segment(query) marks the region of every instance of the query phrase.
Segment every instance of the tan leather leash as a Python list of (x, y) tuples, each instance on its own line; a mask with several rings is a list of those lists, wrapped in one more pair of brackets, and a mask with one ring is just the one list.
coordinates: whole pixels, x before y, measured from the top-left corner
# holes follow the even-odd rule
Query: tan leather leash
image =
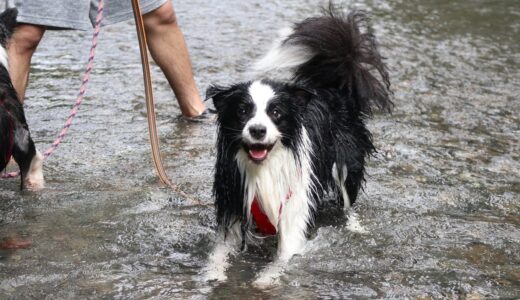
[(151, 152), (156, 171), (161, 181), (184, 198), (196, 204), (200, 204), (200, 201), (193, 198), (180, 189), (181, 188), (171, 181), (165, 172), (161, 157), (160, 147), (156, 123), (156, 116), (150, 68), (147, 49), (146, 35), (139, 0), (132, 0), (132, 4), (137, 31), (142, 65), (146, 100), (147, 115)]

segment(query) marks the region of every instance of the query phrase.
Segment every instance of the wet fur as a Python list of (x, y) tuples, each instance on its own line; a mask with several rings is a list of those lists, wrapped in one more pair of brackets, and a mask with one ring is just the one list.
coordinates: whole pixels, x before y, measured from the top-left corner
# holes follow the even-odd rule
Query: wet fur
[(0, 113), (0, 171), (4, 170), (12, 155), (20, 167), (21, 179), (21, 188), (28, 184), (38, 188), (43, 186), (43, 176), (41, 172), (41, 155), (39, 155), (31, 138), (24, 112), (23, 107), (13, 86), (8, 71), (8, 63), (6, 49), (7, 41), (11, 36), (16, 25), (17, 9), (8, 9), (0, 15)]
[[(364, 180), (366, 158), (375, 150), (370, 133), (365, 124), (374, 107), (387, 111), (392, 107), (387, 69), (377, 49), (376, 42), (365, 13), (356, 11), (346, 16), (337, 12), (331, 5), (324, 16), (307, 19), (296, 25), (282, 37), (268, 54), (255, 65), (260, 79), (224, 87), (212, 85), (206, 94), (213, 99), (218, 115), (217, 159), (215, 169), (214, 192), (218, 227), (225, 243), (232, 249), (241, 245), (244, 249), (247, 238), (255, 235), (255, 225), (250, 213), (252, 200), (256, 196), (266, 214), (278, 230), (278, 260), (285, 261), (303, 250), (306, 236), (320, 202), (328, 192), (333, 192), (341, 205), (353, 205)], [(249, 160), (243, 145), (255, 117), (261, 120), (278, 140), (266, 159), (259, 164)], [(289, 70), (290, 78), (285, 81), (277, 80), (277, 74)], [(272, 96), (264, 107), (262, 98), (266, 95)], [(281, 119), (273, 117), (274, 110), (281, 113)], [(271, 119), (259, 118), (258, 114), (266, 115)], [(285, 201), (287, 193), (293, 193), (289, 200)], [(272, 123), (276, 129), (269, 129)]]

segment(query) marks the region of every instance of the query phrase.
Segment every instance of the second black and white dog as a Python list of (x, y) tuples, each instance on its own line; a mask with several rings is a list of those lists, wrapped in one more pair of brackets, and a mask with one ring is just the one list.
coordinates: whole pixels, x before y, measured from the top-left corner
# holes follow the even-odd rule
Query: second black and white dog
[(36, 149), (33, 141), (31, 137), (24, 113), (23, 107), (13, 86), (9, 75), (7, 54), (6, 47), (8, 40), (11, 36), (16, 25), (17, 9), (8, 9), (0, 15), (0, 173), (4, 170), (12, 156), (20, 167), (21, 183), (21, 188), (26, 187), (30, 189), (38, 189), (43, 188), (44, 182), (42, 170), (43, 157)]
[[(285, 262), (304, 249), (307, 234), (319, 203), (327, 193), (333, 192), (341, 205), (352, 206), (364, 181), (365, 161), (374, 150), (371, 135), (365, 124), (367, 118), (371, 116), (374, 107), (388, 112), (392, 107), (387, 69), (377, 48), (376, 41), (365, 13), (356, 11), (344, 16), (331, 7), (324, 16), (306, 19), (286, 32), (265, 57), (254, 66), (261, 75), (258, 79), (225, 87), (212, 85), (206, 93), (212, 98), (218, 114), (217, 158), (214, 183), (218, 227), (223, 239), (210, 258), (210, 264), (216, 264), (218, 269), (213, 279), (225, 279), (226, 256), (235, 249), (244, 249), (248, 240), (256, 235), (278, 235), (277, 261)], [(288, 74), (288, 80), (278, 81), (279, 74)]]

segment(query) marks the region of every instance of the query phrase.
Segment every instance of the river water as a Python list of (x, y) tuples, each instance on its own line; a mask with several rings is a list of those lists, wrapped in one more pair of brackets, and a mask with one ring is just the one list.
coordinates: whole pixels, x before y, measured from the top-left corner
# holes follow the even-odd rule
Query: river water
[[(0, 180), (0, 241), (20, 240), (32, 243), (26, 249), (0, 249), (0, 298), (196, 298), (283, 298), (287, 299), (342, 298), (519, 298), (520, 290), (520, 4), (517, 0), (413, 1), (362, 0), (341, 2), (347, 9), (358, 8), (370, 11), (382, 51), (390, 68), (396, 106), (393, 115), (377, 115), (369, 124), (379, 151), (369, 162), (367, 185), (355, 208), (367, 233), (349, 231), (345, 214), (326, 204), (311, 234), (305, 254), (292, 259), (278, 285), (266, 290), (255, 289), (251, 284), (256, 274), (271, 261), (276, 245), (269, 241), (233, 259), (226, 283), (204, 283), (197, 279), (214, 244), (215, 221), (211, 195), (215, 132), (214, 122), (192, 123), (183, 120), (168, 84), (155, 65), (153, 69), (161, 144), (168, 173), (183, 189), (201, 199), (202, 204), (190, 204), (160, 184), (152, 168), (149, 150), (139, 55), (132, 21), (102, 29), (95, 66), (85, 101), (66, 140), (45, 164), (46, 189), (39, 192), (18, 191), (18, 180)], [(247, 65), (267, 50), (278, 29), (317, 13), (319, 2), (310, 0), (240, 1), (195, 0), (174, 2), (188, 42), (200, 91), (212, 83), (226, 84), (243, 80)], [(27, 93), (26, 112), (37, 147), (43, 150), (51, 143), (64, 121), (75, 98), (88, 52), (91, 33), (75, 31), (48, 31), (33, 60), (31, 82)]]

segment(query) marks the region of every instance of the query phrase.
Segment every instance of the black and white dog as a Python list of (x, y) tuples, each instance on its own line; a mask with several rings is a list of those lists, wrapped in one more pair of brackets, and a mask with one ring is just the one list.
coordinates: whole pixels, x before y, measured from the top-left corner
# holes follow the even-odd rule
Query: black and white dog
[[(213, 100), (218, 116), (217, 160), (214, 181), (214, 190), (218, 227), (223, 239), (210, 258), (210, 263), (217, 264), (215, 272), (209, 279), (225, 279), (223, 272), (227, 266), (226, 257), (234, 249), (244, 249), (247, 240), (259, 233), (266, 235), (278, 234), (277, 261), (285, 262), (304, 249), (307, 233), (321, 199), (331, 191), (336, 195), (340, 204), (349, 207), (354, 203), (364, 180), (365, 160), (374, 150), (371, 135), (365, 125), (366, 119), (371, 116), (373, 107), (389, 112), (393, 104), (390, 99), (390, 84), (386, 67), (377, 49), (376, 41), (365, 13), (358, 11), (345, 15), (337, 11), (331, 6), (323, 16), (307, 19), (286, 31), (268, 54), (254, 66), (262, 78), (225, 87), (211, 86), (206, 95)], [(289, 73), (289, 80), (281, 81), (275, 78), (282, 72)]]
[(26, 187), (32, 189), (36, 189), (43, 188), (44, 183), (42, 169), (43, 158), (41, 154), (37, 152), (33, 141), (30, 135), (28, 126), (24, 114), (23, 107), (13, 86), (8, 71), (8, 63), (6, 47), (8, 40), (11, 36), (16, 25), (17, 9), (8, 9), (0, 15), (0, 172), (4, 170), (12, 156), (20, 167), (21, 183), (21, 187)]

